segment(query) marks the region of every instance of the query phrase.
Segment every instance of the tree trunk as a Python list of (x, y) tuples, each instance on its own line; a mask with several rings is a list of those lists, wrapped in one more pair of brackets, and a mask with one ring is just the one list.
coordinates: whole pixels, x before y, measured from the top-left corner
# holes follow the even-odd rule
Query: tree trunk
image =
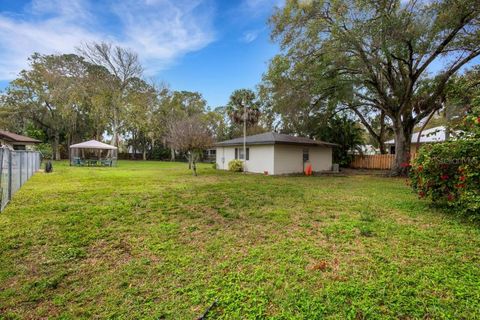
[(117, 140), (118, 140), (118, 136), (115, 126), (112, 126), (113, 135), (112, 136), (111, 144), (112, 146), (116, 146), (118, 145)]
[(197, 176), (197, 171), (196, 162), (198, 159), (198, 155), (196, 151), (192, 151), (189, 153), (190, 157), (191, 167), (194, 176)]
[(118, 130), (119, 124), (118, 115), (118, 111), (116, 107), (114, 105), (113, 112), (113, 116), (112, 131), (113, 135), (111, 143), (111, 145), (118, 147)]
[(155, 139), (152, 139), (151, 144), (151, 148), (149, 154), (149, 158), (152, 159), (154, 158), (155, 150), (155, 143), (156, 143)]
[[(72, 143), (73, 138), (72, 140), (72, 138), (73, 134), (69, 133), (67, 136), (67, 144), (68, 148)], [(69, 160), (71, 160), (71, 156), (69, 151), (68, 154), (68, 156), (67, 156)]]
[(130, 147), (131, 147), (132, 153), (130, 155), (131, 160), (135, 160), (136, 152), (136, 141), (135, 132), (132, 132), (132, 138), (131, 142), (132, 140)]
[(432, 118), (435, 112), (436, 111), (432, 111), (432, 112), (426, 120), (422, 126), (419, 132), (418, 131), (418, 136), (416, 142), (416, 150), (418, 153), (418, 151), (420, 147), (421, 136), (424, 130), (428, 124), (429, 122)]
[(350, 109), (355, 112), (355, 113), (358, 117), (371, 136), (375, 139), (378, 144), (380, 151), (381, 154), (386, 154), (385, 141), (385, 132), (386, 126), (385, 121), (386, 115), (384, 111), (381, 111), (380, 120), (380, 129), (378, 135), (375, 131), (372, 126), (367, 120), (361, 112), (355, 107), (351, 107)]
[(175, 161), (175, 149), (173, 148), (169, 149), (171, 150), (171, 161)]
[(197, 176), (196, 166), (196, 162), (197, 161), (193, 160), (192, 167), (194, 176)]
[(147, 155), (146, 148), (144, 145), (143, 150), (143, 159), (144, 161), (147, 160)]
[(52, 146), (53, 155), (53, 160), (61, 160), (61, 157), (59, 145), (59, 141), (60, 139), (59, 134), (57, 131), (54, 135), (54, 140)]
[(413, 125), (404, 123), (398, 118), (394, 123), (395, 145), (395, 159), (394, 164), (392, 168), (392, 175), (397, 176), (406, 176), (408, 172), (408, 168), (410, 163), (410, 153), (412, 132), (413, 130)]
[(379, 143), (379, 148), (380, 154), (387, 154), (387, 151), (385, 147), (384, 143)]
[(384, 111), (381, 111), (380, 122), (380, 130), (379, 135), (377, 140), (379, 144), (379, 149), (381, 154), (386, 154), (387, 152), (385, 146), (385, 116), (386, 116)]

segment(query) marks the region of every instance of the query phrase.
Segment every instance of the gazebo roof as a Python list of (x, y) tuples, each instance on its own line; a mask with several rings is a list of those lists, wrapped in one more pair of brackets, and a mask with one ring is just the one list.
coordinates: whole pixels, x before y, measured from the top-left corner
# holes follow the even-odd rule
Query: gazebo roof
[(100, 142), (96, 140), (90, 140), (88, 141), (82, 142), (77, 144), (71, 145), (70, 148), (85, 149), (96, 149), (111, 150), (115, 150), (118, 148), (117, 147)]

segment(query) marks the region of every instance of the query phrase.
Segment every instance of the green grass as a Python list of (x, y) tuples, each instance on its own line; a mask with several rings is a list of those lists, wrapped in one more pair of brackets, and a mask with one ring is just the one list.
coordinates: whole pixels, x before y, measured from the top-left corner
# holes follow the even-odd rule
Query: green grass
[(418, 200), (401, 179), (357, 175), (344, 177), (276, 177), (218, 172), (205, 165), (200, 166), (198, 177), (192, 177), (185, 164), (153, 162), (124, 162), (116, 168), (70, 168), (64, 163), (56, 163), (52, 174), (38, 173), (20, 190), (0, 217), (0, 318), (106, 318), (195, 319), (216, 300), (216, 305), (209, 314), (208, 319), (293, 319), (458, 318), (471, 319), (480, 317), (480, 232), (479, 227), (429, 208), (427, 202)]

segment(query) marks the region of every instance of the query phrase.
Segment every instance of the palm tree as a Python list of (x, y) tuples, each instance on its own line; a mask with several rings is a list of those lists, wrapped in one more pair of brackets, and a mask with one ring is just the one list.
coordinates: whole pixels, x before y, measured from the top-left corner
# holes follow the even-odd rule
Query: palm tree
[(232, 122), (236, 124), (243, 124), (243, 144), (244, 166), (244, 172), (246, 172), (246, 133), (247, 127), (252, 126), (258, 123), (260, 116), (260, 112), (259, 103), (254, 92), (248, 89), (240, 89), (234, 91), (230, 97), (230, 101), (227, 105), (227, 112)]

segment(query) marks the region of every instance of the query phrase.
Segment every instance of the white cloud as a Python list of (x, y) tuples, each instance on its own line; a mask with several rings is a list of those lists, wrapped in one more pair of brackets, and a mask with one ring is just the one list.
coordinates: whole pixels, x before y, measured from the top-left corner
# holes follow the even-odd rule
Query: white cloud
[(240, 39), (241, 41), (246, 43), (250, 43), (256, 40), (261, 31), (262, 30), (252, 30), (244, 32), (242, 38)]
[(111, 2), (110, 6), (104, 5), (100, 7), (99, 2), (86, 0), (57, 0), (51, 1), (33, 0), (21, 14), (10, 14), (0, 11), (0, 80), (9, 80), (14, 78), (20, 70), (27, 67), (27, 59), (33, 52), (48, 53), (71, 53), (83, 42), (104, 40), (130, 48), (137, 52), (144, 64), (147, 75), (153, 75), (165, 68), (181, 56), (189, 52), (201, 49), (214, 40), (212, 23), (214, 11), (210, 3), (201, 1), (149, 0), (126, 0)]
[(189, 1), (184, 2), (176, 1), (146, 0), (145, 6), (138, 6), (138, 0), (129, 0), (114, 4), (114, 11), (121, 20), (125, 27), (124, 38), (125, 45), (137, 50), (146, 62), (147, 67), (146, 71), (151, 74), (169, 64), (177, 57), (191, 51), (199, 50), (214, 40), (212, 24), (213, 16), (212, 8), (208, 3)]

